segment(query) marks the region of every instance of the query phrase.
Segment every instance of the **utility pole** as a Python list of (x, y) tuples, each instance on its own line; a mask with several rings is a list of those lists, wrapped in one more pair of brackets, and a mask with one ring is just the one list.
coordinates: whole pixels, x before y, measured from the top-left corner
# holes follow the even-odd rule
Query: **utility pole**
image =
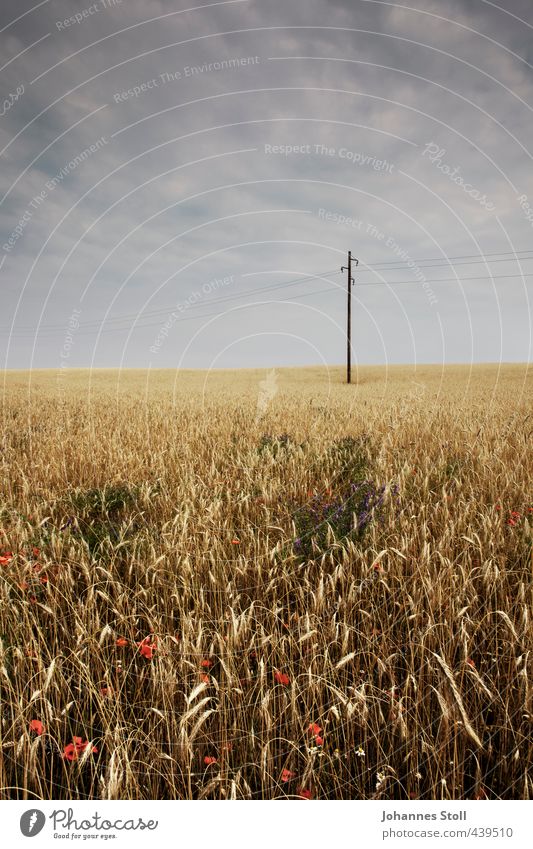
[(347, 270), (347, 384), (351, 384), (351, 288), (354, 282), (352, 275), (352, 262), (354, 262), (357, 267), (359, 260), (354, 258), (352, 261), (352, 255), (351, 251), (348, 251), (348, 266), (341, 266), (341, 272)]

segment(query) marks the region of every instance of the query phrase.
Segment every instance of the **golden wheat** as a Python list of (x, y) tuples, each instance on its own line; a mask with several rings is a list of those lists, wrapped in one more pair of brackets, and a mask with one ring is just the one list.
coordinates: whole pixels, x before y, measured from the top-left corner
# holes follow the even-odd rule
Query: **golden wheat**
[[(0, 517), (0, 691), (2, 699), (0, 781), (2, 798), (140, 799), (313, 797), (318, 798), (531, 798), (531, 618), (533, 566), (531, 540), (532, 382), (525, 366), (360, 368), (354, 386), (343, 386), (341, 369), (278, 370), (267, 396), (260, 401), (265, 372), (13, 372), (3, 375)], [(345, 498), (351, 472), (342, 445), (364, 452), (364, 476), (385, 490), (383, 511), (372, 515), (364, 534), (341, 535), (333, 520), (305, 540), (305, 552), (295, 544), (314, 498)]]

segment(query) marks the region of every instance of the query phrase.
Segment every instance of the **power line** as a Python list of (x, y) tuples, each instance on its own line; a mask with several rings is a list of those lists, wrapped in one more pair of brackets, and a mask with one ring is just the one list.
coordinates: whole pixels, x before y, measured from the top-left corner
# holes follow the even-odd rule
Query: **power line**
[(463, 282), (485, 280), (493, 280), (532, 277), (533, 272), (528, 273), (493, 275), (471, 276), (464, 278), (458, 277), (454, 277), (424, 280), (423, 281), (417, 280), (383, 281), (370, 281), (365, 283), (357, 284), (358, 286), (363, 285), (393, 285), (407, 283), (426, 283), (437, 284), (443, 282)]
[[(415, 266), (421, 269), (430, 268), (444, 268), (476, 264), (485, 264), (502, 262), (509, 263), (517, 260), (509, 259), (493, 259), (488, 262), (485, 260), (471, 260), (456, 262), (449, 261), (448, 263), (431, 264), (421, 265), (422, 261), (418, 262), (414, 260), (406, 261), (402, 263), (381, 268), (374, 265), (366, 265), (365, 268), (376, 271), (377, 274), (380, 271), (385, 271), (404, 270), (405, 266), (410, 263)], [(521, 258), (520, 262), (525, 262), (529, 260), (533, 260), (533, 256)]]
[[(471, 280), (490, 280), (486, 275), (481, 277), (453, 278), (443, 278), (439, 280), (433, 280), (369, 281), (358, 283), (354, 286), (355, 290), (366, 286), (385, 287), (399, 285), (421, 285), (425, 283), (435, 285), (444, 282), (467, 282)], [(289, 298), (284, 299), (281, 303), (333, 292), (347, 294), (342, 286), (335, 289), (328, 287), (313, 292), (309, 292)], [(181, 317), (174, 322), (172, 326), (183, 321), (199, 320), (210, 317), (223, 315), (218, 309), (218, 311)], [(103, 327), (100, 333), (125, 331), (129, 329), (128, 325), (121, 327)], [(141, 329), (161, 326), (161, 322), (152, 322), (152, 323), (136, 325), (136, 329)], [(491, 279), (505, 279), (513, 277), (533, 276), (533, 274), (527, 275), (503, 275), (497, 276)], [(248, 308), (256, 306), (265, 306), (262, 302), (258, 303), (252, 302), (236, 308)], [(76, 331), (76, 335), (91, 335), (95, 330), (80, 330)], [(265, 287), (255, 291), (260, 293), (270, 287)], [(39, 328), (39, 335), (47, 335), (43, 332)], [(273, 301), (267, 303), (279, 303)], [(20, 334), (12, 334), (16, 337)]]
[[(214, 312), (185, 316), (175, 320), (173, 325), (185, 321), (197, 320), (215, 316), (224, 315), (219, 310)], [(305, 293), (289, 298), (284, 299), (281, 303), (326, 293), (332, 293), (331, 286), (317, 291)], [(101, 333), (126, 331), (130, 328), (127, 325), (119, 328), (113, 327), (105, 327), (100, 331)], [(148, 324), (140, 324), (136, 325), (136, 329), (155, 327), (160, 327), (162, 322), (153, 322)], [(258, 306), (264, 306), (263, 302), (253, 302), (236, 307), (238, 309), (243, 309)], [(76, 331), (76, 335), (92, 335), (94, 330), (80, 330)], [(343, 287), (333, 291), (342, 292), (345, 294)], [(269, 303), (279, 303), (276, 301), (266, 302)], [(39, 336), (47, 334), (39, 332)]]
[[(277, 284), (261, 287), (251, 291), (231, 294), (217, 298), (209, 299), (208, 304), (220, 303), (245, 297), (250, 296), (263, 292), (272, 291), (289, 286), (295, 285), (310, 280), (328, 276), (333, 276), (341, 273), (337, 268), (332, 270), (320, 272), (313, 274), (307, 275)], [(178, 304), (174, 304), (170, 306), (149, 311), (142, 313), (143, 317), (154, 317), (157, 315), (168, 314), (177, 308)], [(140, 313), (136, 313), (124, 314), (107, 319), (107, 322), (116, 322), (138, 317)], [(41, 324), (38, 330), (65, 330), (65, 324)], [(82, 323), (80, 326), (84, 327), (98, 326), (102, 323), (101, 320), (96, 319)], [(26, 331), (30, 333), (34, 331), (36, 327), (27, 325), (19, 328), (21, 332)], [(198, 303), (190, 305), (187, 309), (197, 306), (207, 306), (207, 304)], [(8, 332), (11, 328), (3, 327), (0, 331)]]
[[(445, 268), (451, 264), (463, 265), (485, 263), (487, 262), (486, 257), (502, 257), (498, 259), (487, 260), (490, 262), (513, 262), (520, 254), (533, 253), (533, 250), (522, 250), (512, 252), (496, 252), (484, 254), (459, 255), (455, 256), (414, 260), (409, 259), (401, 263), (397, 261), (384, 262), (371, 264), (363, 264), (366, 269), (381, 269), (389, 271), (402, 270), (410, 262), (419, 267), (424, 263), (436, 262), (436, 265), (425, 265), (424, 268)], [(307, 280), (340, 273), (337, 269), (314, 273), (267, 287), (262, 287), (255, 291), (273, 291), (286, 286), (296, 285)], [(143, 317), (153, 317), (171, 312), (177, 305), (172, 305), (144, 312)], [(211, 304), (239, 298), (255, 292), (229, 295), (210, 300)], [(124, 314), (107, 319), (108, 322), (119, 322), (131, 318), (136, 318), (139, 313)], [(42, 324), (39, 329), (48, 330), (64, 330), (65, 324)], [(95, 319), (83, 323), (83, 327), (99, 326), (101, 320)], [(20, 332), (26, 331), (30, 333), (34, 332), (34, 327), (28, 325), (19, 327)], [(0, 332), (10, 332), (10, 327), (0, 327)], [(462, 262), (454, 263), (453, 260), (465, 260), (471, 258), (473, 262)], [(523, 257), (521, 261), (533, 260), (533, 256)], [(388, 286), (392, 283), (405, 281), (389, 281)], [(500, 275), (503, 277), (523, 275)], [(502, 258), (506, 253), (510, 258)], [(499, 279), (497, 275), (491, 279)], [(473, 259), (480, 256), (482, 259)]]
[[(485, 261), (484, 258), (489, 257), (499, 257), (510, 256), (509, 260), (490, 260), (493, 261), (512, 261), (522, 254), (527, 253), (533, 253), (533, 249), (510, 252), (504, 252), (480, 253), (468, 255), (461, 255), (437, 257), (414, 260), (409, 259), (405, 261), (411, 261), (417, 264), (428, 262), (448, 262), (452, 260), (472, 259), (480, 257), (480, 261)], [(368, 268), (380, 266), (388, 266), (398, 264), (398, 260), (384, 262), (366, 265)], [(524, 259), (532, 259), (533, 257), (524, 257)]]
[[(367, 281), (357, 283), (356, 288), (372, 286), (419, 285), (423, 283), (434, 285), (453, 282), (460, 283), (471, 281), (509, 279), (532, 277), (533, 273), (490, 275), (417, 280)], [(328, 276), (333, 276), (341, 271), (333, 270), (304, 276), (270, 286), (261, 287), (249, 292), (241, 292), (219, 298), (211, 299), (204, 304), (198, 303), (188, 306), (187, 311), (196, 307), (222, 303), (280, 289), (310, 280)], [(83, 334), (90, 333), (99, 328), (102, 322), (95, 319), (79, 325), (82, 329), (75, 331)], [(39, 335), (46, 335), (46, 331), (53, 333), (57, 331), (65, 331), (65, 324), (57, 325), (51, 325), (41, 324), (38, 329)], [(12, 333), (12, 337), (34, 336), (37, 331), (35, 327), (25, 326)], [(177, 306), (173, 306), (143, 313), (143, 317), (156, 317), (156, 315), (171, 313)], [(140, 313), (132, 313), (107, 319), (106, 325), (116, 322), (124, 321), (129, 318), (136, 318)], [(99, 332), (118, 332), (129, 329), (129, 325), (122, 327), (114, 324), (104, 328)], [(314, 292), (304, 293), (298, 297), (303, 298), (331, 291), (331, 287)], [(220, 315), (218, 311), (204, 315), (190, 316), (185, 319), (176, 319), (175, 323), (182, 320), (207, 317), (213, 315)], [(160, 321), (148, 324), (138, 324), (137, 328), (143, 328), (160, 326)], [(10, 328), (3, 327), (0, 331), (11, 332)], [(338, 291), (345, 291), (339, 287)], [(394, 270), (388, 267), (387, 271)]]

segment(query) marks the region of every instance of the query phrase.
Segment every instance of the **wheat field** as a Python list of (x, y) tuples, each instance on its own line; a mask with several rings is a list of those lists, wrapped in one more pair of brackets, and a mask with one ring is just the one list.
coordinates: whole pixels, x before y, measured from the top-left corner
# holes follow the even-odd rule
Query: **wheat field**
[(528, 799), (533, 796), (532, 759), (532, 487), (533, 381), (525, 365), (359, 368), (348, 388), (341, 367), (226, 372), (46, 371), (3, 373), (0, 506), (1, 796), (5, 799)]

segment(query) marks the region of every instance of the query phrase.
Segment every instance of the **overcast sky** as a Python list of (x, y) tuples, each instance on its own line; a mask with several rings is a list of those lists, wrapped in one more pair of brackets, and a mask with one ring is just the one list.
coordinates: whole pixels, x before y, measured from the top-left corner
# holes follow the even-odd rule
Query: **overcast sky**
[(523, 361), (530, 360), (533, 259), (533, 7), (530, 0), (411, 0), (410, 6), (373, 0), (235, 0), (197, 4), (188, 0), (41, 0), (2, 0), (1, 10), (0, 205), (1, 363), (7, 368), (89, 366), (222, 367), (341, 363), (345, 355), (346, 277), (339, 272), (350, 248), (358, 260), (353, 291), (353, 358), (356, 363)]

